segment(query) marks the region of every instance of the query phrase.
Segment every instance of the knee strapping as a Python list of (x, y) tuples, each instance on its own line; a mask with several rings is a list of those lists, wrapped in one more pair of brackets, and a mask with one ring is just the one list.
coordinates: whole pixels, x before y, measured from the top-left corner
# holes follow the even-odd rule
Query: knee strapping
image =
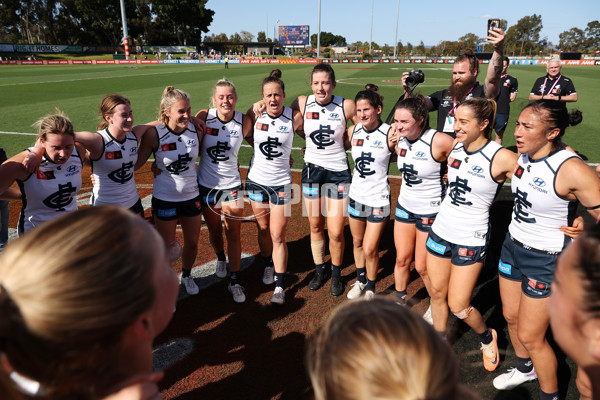
[(458, 318), (462, 320), (468, 318), (474, 309), (475, 308), (471, 305), (468, 306), (468, 307), (464, 309), (457, 312), (453, 312), (454, 315)]
[(311, 241), (311, 248), (313, 256), (314, 262), (316, 265), (323, 264), (325, 261), (325, 240), (320, 240), (318, 241)]

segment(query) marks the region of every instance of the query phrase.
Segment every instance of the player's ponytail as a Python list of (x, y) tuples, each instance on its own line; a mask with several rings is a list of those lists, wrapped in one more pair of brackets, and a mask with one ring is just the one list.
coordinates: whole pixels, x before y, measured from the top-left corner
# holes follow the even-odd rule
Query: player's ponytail
[(275, 69), (271, 71), (271, 73), (267, 77), (263, 79), (261, 86), (264, 90), (264, 86), (270, 83), (277, 83), (281, 88), (284, 93), (285, 93), (285, 87), (284, 83), (281, 79), (282, 73), (279, 69)]

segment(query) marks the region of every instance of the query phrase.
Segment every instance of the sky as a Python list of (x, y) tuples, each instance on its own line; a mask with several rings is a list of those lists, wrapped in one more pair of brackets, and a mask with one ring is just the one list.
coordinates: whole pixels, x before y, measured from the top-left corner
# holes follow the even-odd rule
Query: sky
[[(446, 1), (431, 0), (427, 2), (400, 0), (397, 39), (404, 44), (409, 42), (415, 46), (422, 40), (426, 46), (436, 45), (443, 40), (455, 40), (468, 33), (474, 33), (483, 37), (486, 31), (488, 18), (507, 19), (509, 27), (525, 16), (536, 14), (541, 15), (543, 27), (540, 37), (545, 37), (556, 46), (559, 41), (559, 34), (574, 27), (584, 30), (588, 22), (600, 19), (600, 0), (549, 0), (545, 1), (517, 0), (498, 1), (472, 0)], [(286, 25), (310, 25), (310, 35), (318, 31), (318, 0), (207, 0), (206, 8), (216, 11), (208, 34), (231, 34), (245, 30), (255, 35), (264, 30), (270, 38), (274, 36), (274, 27)], [(371, 14), (373, 14), (372, 40), (379, 45), (394, 45), (399, 0), (321, 0), (321, 30), (345, 37), (348, 44), (358, 41), (368, 42), (371, 35)]]

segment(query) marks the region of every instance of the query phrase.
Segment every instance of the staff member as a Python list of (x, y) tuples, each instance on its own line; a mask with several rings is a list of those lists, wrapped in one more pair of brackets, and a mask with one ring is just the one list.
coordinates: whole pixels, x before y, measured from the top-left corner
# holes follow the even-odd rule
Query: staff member
[(562, 65), (560, 59), (554, 58), (548, 62), (546, 69), (547, 71), (547, 75), (537, 79), (533, 87), (529, 96), (529, 101), (535, 101), (545, 99), (562, 101), (563, 102), (575, 102), (579, 99), (574, 86), (572, 80), (562, 75), (561, 72)]
[[(504, 32), (498, 28), (491, 28), (488, 32), (487, 41), (495, 47), (486, 76), (484, 86), (480, 85), (477, 80), (479, 69), (479, 62), (474, 54), (466, 53), (457, 57), (454, 63), (451, 84), (449, 88), (434, 93), (426, 97), (425, 100), (428, 110), (438, 112), (437, 125), (436, 130), (455, 137), (454, 126), (454, 115), (459, 104), (471, 98), (483, 97), (494, 99), (498, 96), (502, 69), (501, 65), (503, 56)], [(402, 82), (406, 97), (413, 97), (412, 90), (406, 83), (409, 71), (402, 74)]]
[(518, 82), (516, 78), (508, 74), (507, 72), (510, 62), (509, 58), (505, 56), (503, 59), (503, 65), (502, 74), (500, 77), (500, 91), (498, 97), (496, 98), (497, 106), (497, 111), (494, 128), (496, 135), (495, 141), (502, 145), (503, 135), (507, 125), (510, 112), (510, 103), (515, 100), (518, 92)]

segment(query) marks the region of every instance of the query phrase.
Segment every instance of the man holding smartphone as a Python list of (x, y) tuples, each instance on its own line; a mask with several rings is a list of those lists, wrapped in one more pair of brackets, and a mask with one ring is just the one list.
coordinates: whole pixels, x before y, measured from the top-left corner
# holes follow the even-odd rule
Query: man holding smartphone
[[(489, 64), (484, 86), (481, 86), (477, 80), (479, 69), (479, 63), (475, 54), (466, 52), (455, 59), (450, 87), (425, 97), (425, 102), (430, 112), (436, 110), (438, 111), (437, 126), (437, 131), (443, 132), (455, 138), (454, 127), (454, 113), (459, 104), (465, 100), (475, 97), (484, 97), (495, 99), (498, 95), (500, 88), (500, 78), (502, 71), (503, 46), (505, 35), (500, 28), (489, 25), (487, 41), (495, 47)], [(412, 90), (406, 82), (409, 72), (403, 72), (402, 81), (406, 97), (413, 97)]]
[(578, 97), (572, 80), (562, 75), (561, 71), (562, 66), (560, 58), (553, 58), (548, 61), (546, 69), (547, 71), (547, 75), (537, 79), (533, 87), (529, 96), (529, 101), (534, 101), (544, 99), (556, 100), (566, 102), (576, 102)]

